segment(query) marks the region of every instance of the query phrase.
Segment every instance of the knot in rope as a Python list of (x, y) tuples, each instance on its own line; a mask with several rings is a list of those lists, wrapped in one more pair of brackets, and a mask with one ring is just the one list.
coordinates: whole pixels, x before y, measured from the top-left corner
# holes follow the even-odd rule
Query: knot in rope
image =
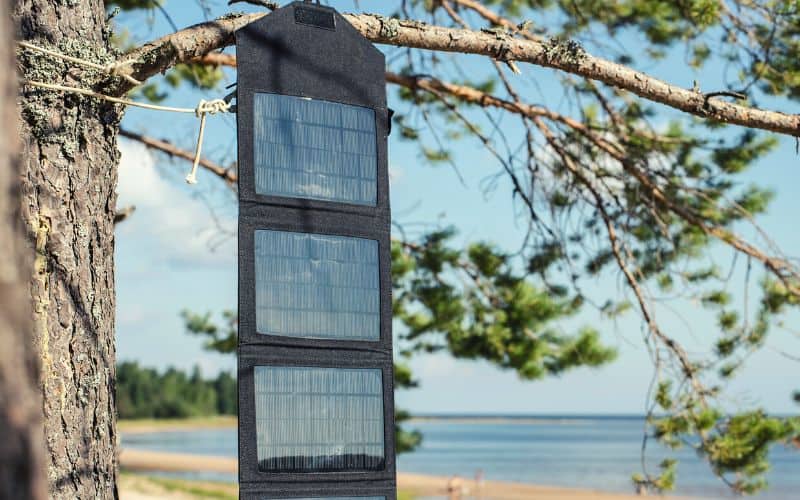
[(200, 162), (202, 146), (204, 135), (206, 116), (209, 114), (215, 114), (229, 111), (231, 105), (223, 99), (215, 99), (208, 101), (200, 99), (198, 105), (195, 110), (195, 114), (200, 120), (200, 127), (195, 156), (192, 169), (185, 179), (188, 184), (197, 184), (196, 174)]
[[(200, 126), (192, 171), (186, 177), (186, 183), (193, 184), (197, 183), (196, 175), (198, 167), (201, 162), (201, 154), (207, 115), (221, 113), (230, 111), (233, 106), (224, 99), (200, 100), (196, 108), (178, 108), (162, 106), (146, 103), (142, 103), (98, 93), (94, 90), (35, 81), (25, 80), (25, 84), (36, 87), (91, 96), (102, 100), (125, 105), (157, 110), (185, 113), (194, 113), (200, 120)], [(131, 66), (137, 62), (133, 60), (114, 61), (104, 64), (71, 56), (24, 41), (18, 41), (18, 45), (26, 49), (37, 52), (78, 65), (102, 71), (112, 76), (124, 78), (137, 87), (142, 83), (131, 76), (132, 70)]]
[(110, 75), (123, 78), (137, 86), (143, 83), (131, 76), (131, 67), (134, 62), (133, 60), (126, 60), (124, 61), (116, 61), (109, 63), (105, 66), (105, 72)]
[(195, 111), (196, 117), (202, 118), (206, 114), (216, 114), (222, 112), (227, 112), (230, 108), (231, 105), (222, 99), (214, 99), (209, 101), (201, 100), (200, 101)]

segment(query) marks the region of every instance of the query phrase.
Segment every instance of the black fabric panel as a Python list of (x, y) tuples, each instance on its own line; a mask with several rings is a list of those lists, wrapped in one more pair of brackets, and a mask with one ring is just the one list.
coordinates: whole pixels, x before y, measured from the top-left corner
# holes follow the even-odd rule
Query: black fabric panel
[[(341, 16), (332, 9), (308, 3), (295, 2), (266, 16), (237, 32), (238, 81), (237, 102), (239, 189), (239, 429), (239, 464), (240, 498), (249, 499), (385, 496), (387, 500), (395, 500), (396, 494), (391, 316), (391, 257), (387, 138), (389, 129), (389, 111), (386, 106), (385, 63), (383, 54), (364, 38)], [(381, 369), (383, 374), (385, 468), (379, 471), (343, 472), (266, 473), (258, 471), (253, 370), (256, 365), (279, 366), (308, 366)], [(257, 334), (255, 319), (254, 232), (258, 229), (288, 231), (367, 238), (378, 241), (380, 284), (380, 341), (364, 341), (303, 338)], [(377, 206), (255, 194), (253, 105), (255, 93), (283, 94), (371, 108), (375, 111), (377, 167)]]
[[(395, 479), (395, 466), (393, 368), (391, 357), (368, 351), (344, 350), (248, 345), (239, 347), (238, 356), (239, 403), (239, 480), (241, 485), (250, 484), (296, 483), (311, 489), (311, 483), (340, 481), (342, 486), (351, 483), (357, 484), (366, 481), (382, 481), (385, 486), (393, 487)], [(314, 472), (292, 473), (259, 471), (257, 456), (255, 397), (253, 366), (287, 366), (343, 368), (377, 368), (383, 371), (384, 446), (386, 451), (385, 469), (377, 471), (351, 472)], [(326, 493), (326, 489), (316, 489), (318, 493)]]
[[(385, 63), (383, 54), (351, 26), (341, 15), (326, 7), (307, 5), (295, 2), (268, 15), (237, 31), (238, 78), (258, 85), (265, 91), (282, 94), (310, 97), (374, 108), (386, 108), (385, 77)], [(306, 10), (318, 10), (324, 15), (334, 14), (335, 30), (323, 29), (310, 25), (295, 22), (295, 10), (298, 6)]]
[[(391, 358), (392, 349), (391, 332), (392, 299), (391, 274), (391, 244), (388, 217), (366, 217), (343, 213), (283, 208), (247, 203), (241, 203), (240, 207), (238, 236), (239, 246), (239, 345), (269, 345), (319, 347), (334, 349), (351, 349), (375, 351)], [(381, 338), (378, 342), (320, 339), (264, 335), (257, 332), (255, 317), (255, 287), (254, 230), (267, 229), (333, 235), (358, 237), (377, 240), (379, 247), (380, 304), (381, 320)]]

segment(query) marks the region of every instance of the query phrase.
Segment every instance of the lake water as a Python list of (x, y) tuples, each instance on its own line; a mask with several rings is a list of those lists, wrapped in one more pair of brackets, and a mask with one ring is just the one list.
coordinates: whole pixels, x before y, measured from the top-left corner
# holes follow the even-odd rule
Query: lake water
[[(641, 470), (640, 456), (643, 419), (636, 417), (536, 417), (485, 421), (439, 420), (414, 423), (407, 426), (421, 431), (424, 437), (423, 445), (413, 453), (401, 455), (398, 460), (398, 471), (447, 476), (455, 474), (471, 478), (479, 468), (487, 479), (624, 492), (632, 492), (630, 475)], [(237, 453), (236, 429), (122, 435), (122, 447), (235, 457)], [(652, 443), (647, 464), (654, 472), (661, 460), (669, 455), (679, 460), (677, 494), (705, 498), (726, 498), (732, 496), (690, 449), (668, 452)], [(800, 451), (776, 445), (770, 456), (772, 469), (768, 475), (770, 490), (755, 497), (760, 500), (787, 499), (800, 499)], [(235, 481), (233, 476), (204, 474), (189, 477)]]

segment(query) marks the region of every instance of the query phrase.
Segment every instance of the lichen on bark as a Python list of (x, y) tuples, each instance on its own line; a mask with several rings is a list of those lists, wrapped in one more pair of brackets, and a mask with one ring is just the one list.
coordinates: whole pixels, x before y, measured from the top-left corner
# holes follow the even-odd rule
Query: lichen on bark
[[(21, 207), (36, 263), (29, 284), (34, 310), (34, 341), (40, 353), (47, 469), (50, 499), (116, 498), (115, 427), (113, 384), (115, 358), (114, 324), (113, 224), (118, 158), (116, 139), (122, 108), (93, 98), (23, 87), (19, 100), (24, 171)], [(13, 13), (21, 38), (51, 49), (100, 64), (115, 60), (109, 42), (102, 0), (66, 3), (53, 0), (19, 0)], [(118, 80), (98, 70), (82, 68), (20, 49), (18, 67), (22, 78), (106, 91)]]

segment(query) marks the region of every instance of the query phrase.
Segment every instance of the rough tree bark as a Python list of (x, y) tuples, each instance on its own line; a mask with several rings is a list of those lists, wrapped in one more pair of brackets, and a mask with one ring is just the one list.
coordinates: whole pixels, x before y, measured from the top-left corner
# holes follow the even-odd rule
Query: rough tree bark
[[(0, 175), (0, 499), (25, 498), (35, 500), (46, 499), (44, 477), (40, 395), (37, 388), (38, 374), (38, 359), (31, 339), (31, 301), (26, 289), (32, 262), (30, 252), (24, 242), (24, 232), (20, 219), (20, 184), (21, 164), (18, 160), (16, 97), (12, 29), (9, 17), (3, 15), (0, 19), (0, 63), (5, 70), (0, 72)], [(10, 0), (1, 0), (0, 7), (7, 12), (10, 8)]]
[[(116, 498), (114, 372), (114, 309), (113, 228), (118, 158), (116, 138), (122, 108), (89, 98), (26, 88), (20, 98), (23, 175), (21, 215), (35, 250), (34, 268), (29, 285), (33, 302), (34, 336), (40, 355), (47, 476), (51, 498), (75, 499)], [(16, 0), (13, 12), (20, 38), (75, 56), (101, 62), (111, 59), (103, 0)], [(83, 84), (102, 88), (104, 76), (74, 68), (45, 57), (19, 52), (22, 77), (64, 84)]]

